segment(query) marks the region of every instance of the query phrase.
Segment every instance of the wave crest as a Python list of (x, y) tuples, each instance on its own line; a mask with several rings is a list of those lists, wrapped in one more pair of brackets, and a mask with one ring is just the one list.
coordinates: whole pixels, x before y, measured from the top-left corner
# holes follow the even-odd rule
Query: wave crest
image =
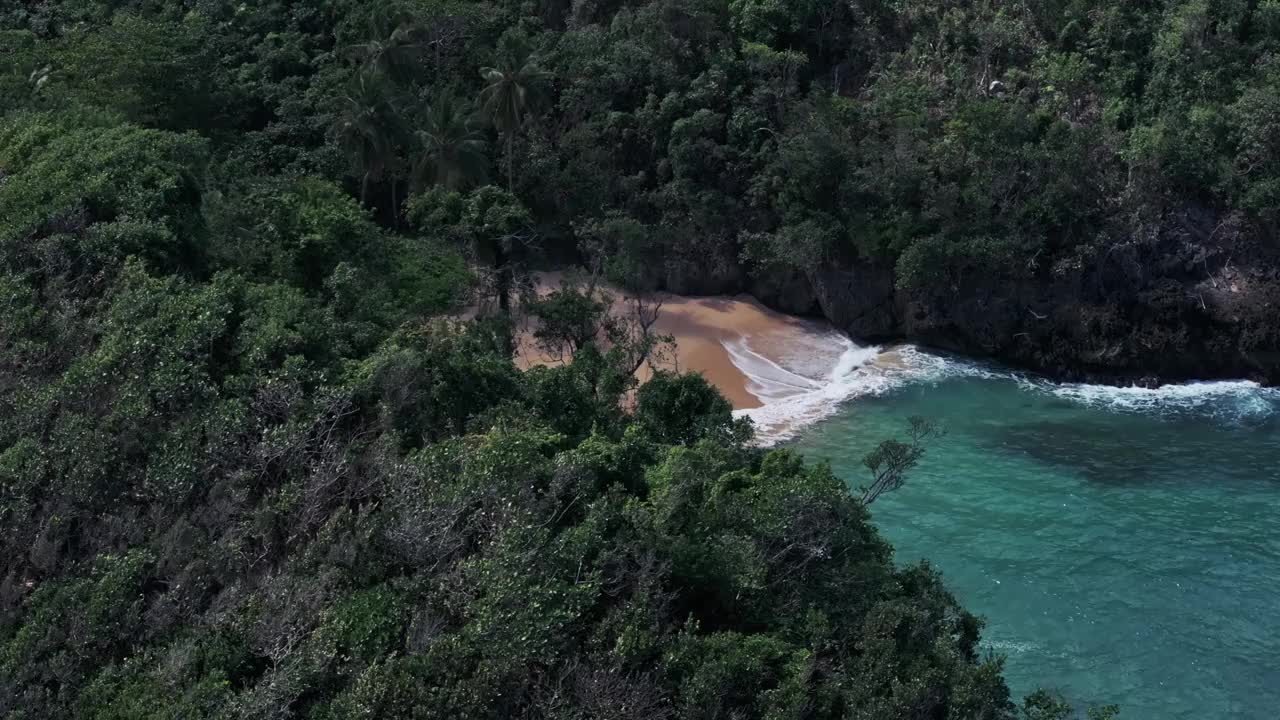
[[(882, 393), (898, 384), (886, 374), (874, 372), (870, 364), (881, 352), (880, 347), (861, 347), (843, 336), (833, 332), (822, 337), (833, 360), (816, 363), (823, 370), (819, 373), (788, 368), (752, 348), (747, 338), (743, 337), (723, 343), (733, 363), (746, 377), (748, 390), (763, 402), (761, 407), (736, 411), (734, 416), (751, 418), (755, 424), (757, 440), (763, 444), (774, 444), (794, 437), (799, 430), (836, 412), (843, 402), (854, 397)], [(814, 366), (814, 358), (809, 356), (807, 365)]]
[(1077, 383), (1057, 383), (1026, 373), (999, 368), (992, 365), (928, 352), (910, 345), (895, 347), (886, 352), (876, 346), (863, 347), (833, 331), (800, 338), (790, 338), (772, 358), (756, 350), (745, 336), (723, 343), (733, 363), (746, 376), (748, 390), (763, 402), (761, 407), (736, 411), (734, 415), (753, 419), (760, 444), (771, 445), (790, 439), (807, 426), (831, 416), (850, 399), (883, 394), (905, 385), (942, 382), (961, 378), (1014, 382), (1028, 392), (1046, 395), (1088, 407), (1120, 412), (1171, 414), (1197, 414), (1224, 422), (1257, 422), (1280, 414), (1280, 389), (1263, 387), (1251, 381), (1212, 381), (1165, 385), (1157, 388), (1123, 387)]
[(1082, 384), (1061, 384), (1041, 383), (1041, 389), (1057, 397), (1092, 407), (1127, 412), (1160, 412), (1199, 413), (1219, 418), (1244, 420), (1268, 417), (1276, 411), (1280, 396), (1275, 388), (1265, 388), (1252, 381), (1205, 381), (1161, 386), (1156, 388), (1122, 387)]

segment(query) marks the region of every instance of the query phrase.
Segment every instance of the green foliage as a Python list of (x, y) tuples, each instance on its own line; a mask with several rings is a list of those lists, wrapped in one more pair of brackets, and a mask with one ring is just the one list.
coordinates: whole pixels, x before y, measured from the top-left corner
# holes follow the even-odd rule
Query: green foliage
[(682, 716), (691, 717), (720, 714), (730, 709), (745, 710), (755, 717), (784, 719), (803, 717), (803, 706), (809, 698), (805, 678), (813, 671), (813, 661), (809, 654), (783, 641), (765, 636), (743, 636), (729, 631), (705, 635), (680, 637), (676, 640), (671, 659), (666, 663), (668, 672), (681, 679)]
[(653, 279), (653, 267), (660, 259), (656, 252), (659, 248), (650, 227), (621, 213), (612, 213), (603, 218), (586, 220), (575, 225), (574, 230), (579, 239), (579, 245), (591, 264), (609, 281), (621, 287), (634, 291), (652, 290)]
[(39, 45), (33, 63), (40, 69), (33, 102), (57, 108), (82, 104), (118, 110), (126, 119), (143, 125), (175, 129), (210, 129), (220, 126), (219, 116), (224, 110), (219, 86), (224, 84), (214, 59), (215, 46), (209, 41), (211, 19), (201, 14), (190, 14), (180, 20), (163, 19), (122, 11), (102, 25), (90, 24), (73, 26), (58, 39)]
[(353, 592), (329, 609), (316, 631), (318, 642), (335, 646), (337, 653), (346, 661), (368, 666), (400, 648), (407, 619), (399, 595), (385, 586)]
[[(902, 268), (900, 288), (930, 282), (906, 253), (944, 237), (959, 265), (993, 263), (1003, 275), (1024, 272), (1017, 253), (988, 254), (976, 238), (1018, 238), (1038, 256), (1038, 274), (1087, 245), (1122, 243), (1189, 207), (1207, 207), (1220, 217), (1240, 209), (1264, 232), (1276, 203), (1268, 125), (1279, 14), (1271, 2), (1068, 3), (934, 8), (918, 1), (850, 7), (832, 3), (738, 0), (717, 8), (656, 2), (529, 8), (467, 0), (408, 0), (370, 5), (340, 0), (322, 12), (309, 6), (195, 4), (181, 11), (153, 3), (57, 2), (6, 12), (0, 97), (8, 108), (106, 108), (143, 127), (199, 130), (212, 143), (220, 176), (318, 174), (358, 194), (380, 224), (396, 227), (405, 181), (463, 191), (495, 177), (485, 141), (500, 140), (507, 183), (553, 251), (572, 255), (612, 235), (609, 265), (638, 285), (714, 285), (745, 257), (749, 270), (781, 264), (807, 271), (860, 256)], [(469, 122), (473, 106), (497, 135)]]
[(938, 289), (944, 291), (955, 288), (967, 279), (990, 282), (993, 272), (999, 272), (1013, 279), (1026, 277), (1033, 271), (1037, 248), (1020, 238), (1003, 238), (981, 237), (964, 239), (954, 242), (938, 236), (920, 240), (901, 254), (897, 266), (899, 287), (919, 290)]
[[(1023, 717), (1027, 720), (1069, 720), (1079, 717), (1070, 704), (1059, 696), (1054, 696), (1046, 691), (1040, 690), (1030, 695), (1025, 699), (1022, 709)], [(1088, 708), (1086, 717), (1090, 720), (1111, 720), (1119, 715), (1119, 706), (1109, 705), (1100, 707)]]
[(210, 227), (212, 260), (217, 268), (228, 268), (261, 281), (280, 280), (313, 293), (332, 292), (335, 308), (341, 313), (391, 326), (412, 317), (445, 311), (459, 304), (469, 280), (461, 255), (438, 240), (402, 237), (385, 232), (358, 203), (334, 184), (316, 179), (289, 180), (264, 179), (246, 191), (205, 205)]
[(296, 285), (313, 289), (320, 287), (340, 261), (356, 261), (385, 251), (379, 246), (386, 243), (382, 231), (359, 205), (333, 184), (313, 179), (297, 181), (267, 181), (237, 197), (227, 198), (209, 211), (216, 221), (212, 229), (214, 244), (213, 253), (220, 267), (232, 268), (256, 278), (284, 280)]
[(509, 238), (527, 227), (532, 222), (529, 214), (516, 196), (489, 184), (464, 195), (441, 188), (436, 188), (410, 199), (409, 216), (425, 232), (434, 232), (475, 244), (481, 244), (485, 238)]
[[(1280, 161), (1280, 103), (1280, 61), (1270, 58), (1262, 62), (1261, 71), (1228, 109), (1232, 122), (1240, 131), (1240, 152), (1235, 162), (1235, 174), (1240, 178), (1244, 206), (1269, 218), (1274, 218), (1276, 208), (1280, 208), (1280, 177), (1274, 171)], [(1280, 18), (1280, 7), (1274, 11)]]
[(393, 189), (398, 157), (397, 147), (404, 132), (402, 119), (391, 95), (391, 91), (381, 75), (364, 72), (357, 74), (340, 100), (340, 109), (333, 132), (339, 144), (349, 159), (353, 174), (360, 178), (360, 204), (367, 203), (370, 182), (381, 182), (386, 177), (390, 177)]
[(512, 266), (528, 255), (525, 245), (532, 219), (527, 208), (514, 194), (491, 185), (480, 187), (464, 195), (438, 185), (409, 199), (407, 214), (409, 219), (427, 237), (440, 238), (466, 251), (475, 259), (492, 268), (494, 290), (503, 313), (508, 313), (515, 274)]
[(520, 373), (506, 353), (510, 328), (497, 321), (409, 323), (365, 351), (325, 295), (283, 282), (265, 284), (225, 270), (206, 282), (154, 276), (130, 261), (115, 280), (95, 330), (66, 369), (46, 379), (9, 367), (6, 382), (21, 381), (0, 457), (1, 540), (17, 602), (6, 607), (0, 632), (0, 708), (7, 716), (160, 717), (294, 714), (325, 719), (359, 713), (390, 717), (518, 716), (569, 709), (608, 716), (701, 715), (711, 704), (738, 716), (791, 717), (802, 707), (829, 718), (858, 707), (877, 717), (912, 717), (912, 711), (1007, 718), (1012, 708), (995, 665), (976, 659), (976, 620), (962, 611), (927, 569), (897, 570), (858, 500), (824, 467), (747, 446), (749, 427), (734, 422), (728, 403), (700, 377), (659, 374), (637, 391), (633, 412), (618, 357), (588, 341), (567, 365)]
[(437, 184), (449, 190), (461, 190), (472, 184), (483, 182), (487, 177), (488, 165), (483, 135), (472, 126), (470, 109), (447, 95), (434, 101), (425, 116), (423, 129), (417, 131), (422, 150), (414, 168), (414, 176), (418, 183)]
[(479, 325), (458, 333), (445, 324), (433, 323), (422, 327), (409, 327), (400, 331), (360, 365), (352, 376), (360, 389), (382, 404), (382, 413), (391, 429), (408, 445), (420, 445), (424, 439), (435, 439), (463, 432), (469, 419), (518, 394), (519, 378), (509, 359), (498, 352), (501, 342)]
[(691, 444), (705, 437), (723, 439), (743, 436), (744, 426), (734, 421), (731, 406), (716, 389), (700, 376), (695, 374), (676, 375), (663, 371), (659, 371), (637, 391), (636, 421), (657, 441), (664, 444)]
[(560, 288), (534, 301), (529, 308), (529, 313), (539, 321), (533, 335), (544, 349), (553, 356), (571, 356), (578, 351), (595, 342), (601, 330), (601, 324), (612, 298), (607, 295), (602, 297), (568, 288)]
[(506, 42), (500, 47), (496, 64), (482, 68), (480, 73), (485, 85), (481, 95), (484, 111), (493, 125), (503, 136), (507, 158), (508, 191), (512, 189), (514, 181), (513, 148), (515, 137), (524, 124), (529, 113), (536, 110), (543, 97), (543, 86), (549, 74), (540, 68), (525, 41), (512, 36), (505, 36)]
[(167, 270), (182, 270), (200, 266), (199, 249), (194, 241), (200, 232), (199, 208), (206, 143), (198, 137), (120, 124), (108, 113), (71, 111), (59, 113), (22, 113), (9, 116), (0, 125), (0, 163), (5, 179), (0, 185), (0, 243), (7, 268), (35, 261), (42, 238), (63, 246), (69, 254), (84, 254), (101, 265), (120, 261), (129, 254), (138, 255)]
[[(788, 3), (772, 0), (519, 3), (456, 0), (257, 3), (52, 0), (0, 6), (0, 518), (0, 717), (516, 717), (1015, 718), (997, 661), (978, 657), (979, 620), (961, 609), (929, 566), (899, 568), (849, 489), (826, 468), (749, 446), (750, 428), (703, 378), (659, 373), (637, 389), (634, 373), (663, 339), (616, 317), (601, 294), (566, 290), (529, 304), (566, 363), (521, 373), (512, 365), (510, 312), (521, 274), (542, 260), (585, 262), (592, 276), (633, 288), (736, 292), (750, 273), (783, 267), (800, 276), (863, 262), (894, 268), (897, 287), (913, 301), (1044, 281), (1048, 274), (1128, 263), (1123, 249), (1146, 238), (1273, 239), (1280, 200), (1280, 5), (1274, 2)], [(915, 442), (885, 445), (867, 460), (880, 487), (896, 487), (919, 452)], [(437, 316), (494, 295), (503, 313), (464, 323)], [(1066, 702), (1037, 693), (1021, 709), (1026, 718), (1071, 717)]]

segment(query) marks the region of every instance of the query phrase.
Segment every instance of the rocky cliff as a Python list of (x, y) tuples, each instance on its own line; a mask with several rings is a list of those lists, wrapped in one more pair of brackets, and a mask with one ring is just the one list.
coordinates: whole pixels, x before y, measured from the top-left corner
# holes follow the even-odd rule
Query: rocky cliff
[(855, 258), (836, 259), (816, 269), (740, 267), (729, 253), (711, 253), (697, 261), (669, 264), (665, 286), (674, 292), (711, 294), (738, 291), (750, 292), (767, 305), (792, 314), (823, 316), (856, 339), (875, 342), (907, 341), (973, 356), (987, 357), (1065, 380), (1148, 385), (1192, 379), (1247, 378), (1270, 384), (1280, 383), (1280, 260), (1271, 234), (1235, 226), (1231, 220), (1187, 212), (1164, 224), (1164, 229), (1144, 238), (1097, 248), (1076, 248), (1051, 260), (1028, 259), (1028, 273), (1012, 276), (981, 267), (963, 267), (944, 283), (916, 289), (899, 288), (893, 263)]

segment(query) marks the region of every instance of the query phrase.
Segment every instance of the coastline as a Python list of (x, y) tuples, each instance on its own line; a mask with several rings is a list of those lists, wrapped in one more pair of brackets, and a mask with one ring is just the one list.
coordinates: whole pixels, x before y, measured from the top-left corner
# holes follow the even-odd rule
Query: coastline
[[(756, 427), (756, 443), (770, 446), (794, 438), (799, 431), (835, 413), (852, 397), (883, 392), (897, 386), (914, 371), (898, 347), (861, 346), (825, 321), (799, 317), (771, 309), (751, 295), (685, 296), (662, 292), (644, 295), (649, 310), (658, 309), (650, 331), (674, 339), (636, 372), (642, 383), (656, 370), (699, 373), (728, 399), (736, 416), (749, 418)], [(565, 361), (555, 349), (548, 355), (535, 338), (537, 320), (514, 305), (517, 340), (515, 363), (518, 367), (555, 366)], [(614, 317), (636, 317), (635, 298), (612, 288), (598, 288), (611, 297)], [(572, 281), (560, 273), (538, 273), (529, 288), (541, 297)]]
[[(1224, 383), (1229, 387), (1253, 381), (1236, 378), (1204, 378), (1182, 381), (1152, 376), (1140, 377), (1050, 372), (1009, 365), (994, 357), (979, 358), (911, 343), (861, 347), (828, 321), (795, 316), (771, 308), (751, 294), (691, 296), (659, 292), (644, 297), (659, 308), (652, 332), (672, 337), (675, 344), (653, 358), (636, 373), (643, 383), (655, 369), (699, 373), (729, 400), (736, 415), (752, 418), (761, 443), (772, 444), (792, 438), (798, 431), (832, 414), (852, 397), (883, 393), (910, 379), (955, 372), (1019, 376), (1032, 383), (1055, 386), (1055, 394), (1110, 399), (1120, 404), (1151, 403), (1186, 394), (1197, 395)], [(534, 340), (535, 319), (517, 312), (517, 366), (557, 365), (562, 359), (545, 355)], [(544, 296), (570, 281), (559, 271), (533, 274), (532, 290)], [(602, 287), (613, 299), (613, 314), (625, 317), (631, 297), (615, 288)]]
[[(743, 370), (730, 348), (750, 342), (750, 351), (765, 362), (791, 366), (804, 364), (805, 357), (795, 357), (797, 348), (806, 349), (829, 341), (838, 332), (829, 323), (790, 315), (769, 308), (747, 293), (730, 296), (685, 296), (663, 292), (652, 295), (653, 302), (661, 304), (652, 331), (675, 339), (673, 351), (653, 360), (638, 372), (642, 382), (652, 373), (652, 367), (682, 372), (697, 372), (721, 391), (737, 411), (758, 410), (772, 398), (758, 379)], [(517, 364), (522, 368), (560, 363), (562, 359), (548, 355), (538, 348), (533, 338), (534, 325), (531, 318), (522, 315), (518, 325)], [(545, 295), (560, 287), (564, 280), (563, 274), (547, 272), (534, 275), (534, 286), (538, 295)], [(811, 361), (815, 366), (805, 373), (815, 382), (831, 368), (821, 366), (834, 361), (835, 357), (822, 357), (819, 351)], [(615, 312), (620, 312), (629, 296), (615, 288), (604, 288), (614, 299)]]

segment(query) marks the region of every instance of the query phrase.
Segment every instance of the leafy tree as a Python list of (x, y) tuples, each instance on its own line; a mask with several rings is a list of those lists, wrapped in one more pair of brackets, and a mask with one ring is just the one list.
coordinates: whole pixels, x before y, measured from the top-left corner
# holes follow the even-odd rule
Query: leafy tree
[(212, 55), (218, 49), (207, 17), (197, 14), (180, 20), (152, 17), (128, 11), (114, 14), (107, 23), (73, 25), (59, 37), (35, 46), (34, 68), (38, 69), (33, 100), (56, 107), (87, 105), (113, 109), (137, 124), (174, 130), (197, 129), (208, 131), (235, 123), (223, 113), (225, 81)]
[(32, 267), (40, 261), (41, 247), (60, 246), (67, 256), (83, 258), (98, 266), (114, 265), (132, 253), (168, 271), (197, 271), (202, 265), (198, 240), (202, 232), (200, 208), (208, 143), (197, 136), (147, 129), (124, 123), (106, 112), (74, 111), (59, 113), (15, 113), (0, 121), (0, 164), (6, 176), (0, 186), (0, 238), (0, 265), (10, 268)]
[(480, 96), (484, 111), (488, 116), (496, 129), (502, 134), (505, 150), (509, 193), (514, 190), (514, 140), (526, 121), (529, 112), (541, 101), (545, 83), (549, 77), (548, 73), (540, 67), (531, 50), (522, 42), (510, 42), (500, 51), (496, 65), (481, 68), (481, 76), (485, 84)]
[(493, 186), (483, 186), (464, 195), (437, 187), (410, 198), (409, 217), (424, 234), (441, 235), (470, 250), (475, 257), (493, 269), (494, 289), (502, 315), (509, 315), (517, 270), (515, 266), (517, 253), (523, 252), (531, 238), (530, 227), (532, 223), (528, 209), (512, 194)]
[(460, 191), (486, 180), (488, 172), (488, 161), (484, 136), (472, 126), (470, 109), (448, 95), (436, 100), (426, 112), (422, 129), (416, 131), (420, 146), (420, 154), (414, 166), (414, 178), (420, 184), (438, 184), (449, 190)]
[(360, 200), (362, 205), (367, 203), (369, 182), (380, 182), (385, 178), (389, 180), (393, 213), (397, 212), (395, 176), (398, 144), (402, 131), (401, 120), (387, 84), (380, 75), (367, 72), (357, 74), (341, 99), (341, 109), (334, 128), (338, 141), (352, 162), (352, 166), (360, 176)]
[(869, 485), (858, 488), (862, 493), (861, 501), (868, 506), (884, 493), (899, 489), (904, 485), (907, 475), (918, 463), (925, 453), (927, 442), (939, 434), (939, 430), (930, 420), (916, 416), (909, 418), (907, 434), (908, 441), (904, 442), (894, 439), (884, 441), (874, 450), (864, 457), (863, 464), (870, 471), (872, 479)]
[(387, 76), (399, 80), (405, 80), (411, 74), (422, 51), (422, 46), (418, 39), (420, 32), (412, 14), (391, 4), (383, 4), (372, 7), (368, 15), (368, 23), (364, 40), (347, 48), (348, 53), (360, 62), (365, 73)]
[(560, 288), (534, 301), (529, 309), (530, 314), (538, 319), (540, 325), (533, 333), (545, 353), (552, 357), (561, 359), (570, 358), (579, 351), (596, 343), (602, 331), (602, 324), (608, 312), (607, 305), (613, 301), (609, 295), (597, 296), (591, 288), (584, 292), (571, 288)]
[(373, 355), (366, 360), (354, 376), (363, 391), (377, 398), (389, 427), (405, 446), (412, 447), (466, 432), (468, 421), (504, 402), (517, 399), (520, 394), (519, 378), (506, 353), (494, 351), (508, 341), (500, 334), (495, 336), (482, 326), (458, 332), (442, 323), (431, 323), (420, 327), (408, 327), (393, 336)]
[(367, 263), (385, 251), (388, 240), (362, 207), (336, 185), (316, 179), (274, 180), (263, 181), (242, 195), (224, 196), (208, 208), (207, 214), (212, 221), (213, 251), (220, 266), (235, 269), (247, 275), (265, 280), (278, 279), (312, 290), (320, 288), (341, 261)]
[(732, 416), (732, 406), (706, 380), (695, 374), (677, 375), (658, 370), (637, 392), (636, 418), (638, 423), (657, 441), (666, 444), (691, 444), (705, 437), (722, 438), (742, 438), (746, 432), (744, 424), (735, 421)]

